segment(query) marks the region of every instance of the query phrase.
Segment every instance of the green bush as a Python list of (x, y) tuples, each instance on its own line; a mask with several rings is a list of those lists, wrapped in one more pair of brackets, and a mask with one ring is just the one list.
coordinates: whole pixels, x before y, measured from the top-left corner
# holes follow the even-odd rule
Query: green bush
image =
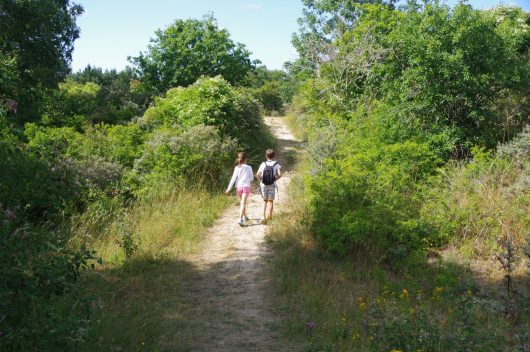
[(272, 139), (265, 129), (260, 113), (259, 103), (253, 99), (249, 93), (232, 88), (228, 82), (219, 76), (214, 78), (202, 78), (190, 86), (185, 88), (180, 87), (169, 90), (164, 97), (156, 99), (153, 107), (149, 108), (139, 122), (152, 130), (162, 127), (183, 130), (202, 124), (215, 127), (222, 138), (229, 137), (237, 139), (240, 148), (253, 156), (261, 149), (263, 144), (272, 144)]
[(92, 122), (92, 115), (97, 105), (97, 96), (100, 90), (100, 86), (94, 83), (90, 82), (82, 84), (69, 80), (60, 83), (58, 89), (50, 91), (46, 98), (43, 109), (43, 114), (41, 120), (42, 124), (50, 126), (70, 126), (80, 129), (84, 124)]
[(259, 123), (259, 108), (256, 104), (253, 112), (246, 109), (246, 105), (252, 104), (248, 96), (235, 90), (222, 77), (218, 76), (214, 78), (201, 78), (187, 88), (179, 87), (168, 90), (164, 97), (155, 99), (155, 105), (147, 110), (141, 121), (151, 128), (162, 126), (178, 126), (184, 128), (201, 124), (216, 126), (223, 135), (242, 137), (247, 129), (257, 127)]
[(281, 92), (281, 87), (279, 82), (267, 82), (262, 86), (254, 90), (254, 95), (258, 101), (262, 104), (267, 114), (270, 114), (274, 111), (278, 113), (283, 113), (283, 105), (284, 103)]
[(89, 308), (87, 302), (76, 299), (58, 302), (60, 297), (73, 290), (82, 270), (89, 268), (95, 258), (95, 253), (83, 247), (76, 251), (65, 248), (66, 239), (62, 234), (46, 229), (38, 229), (22, 223), (20, 215), (2, 205), (0, 209), (0, 273), (2, 279), (0, 285), (0, 348), (4, 351), (22, 351), (26, 350), (39, 351), (64, 350), (66, 345), (81, 338), (89, 320)]
[(144, 133), (139, 125), (135, 124), (110, 126), (104, 124), (86, 127), (83, 133), (77, 131), (71, 127), (41, 127), (34, 124), (27, 124), (25, 130), (26, 137), (28, 138), (28, 147), (34, 154), (43, 159), (55, 158), (59, 156), (65, 156), (77, 159), (87, 158), (93, 156), (99, 156), (129, 167), (133, 165), (135, 159), (141, 155), (141, 148), (143, 141)]
[(150, 138), (145, 144), (142, 156), (137, 160), (129, 178), (130, 183), (137, 191), (144, 192), (161, 183), (175, 184), (184, 183), (188, 180), (192, 183), (199, 183), (204, 182), (208, 185), (218, 185), (220, 180), (225, 180), (229, 171), (228, 166), (234, 158), (238, 145), (235, 139), (228, 137), (222, 138), (216, 127), (199, 124), (183, 131), (162, 127), (151, 133)]
[[(84, 248), (77, 250), (67, 249), (65, 234), (53, 230), (52, 222), (58, 222), (73, 206), (78, 188), (59, 172), (57, 165), (52, 165), (28, 152), (24, 146), (11, 132), (3, 116), (0, 116), (0, 167), (3, 171), (0, 175), (0, 277), (0, 348), (4, 351), (17, 351), (28, 350), (41, 351), (62, 349), (67, 342), (80, 337), (87, 322), (87, 307), (83, 302), (76, 300), (57, 304), (57, 299), (73, 289), (81, 271), (95, 258), (94, 253)], [(47, 226), (33, 225), (46, 222)]]
[(39, 159), (27, 151), (22, 143), (12, 134), (8, 130), (5, 125), (1, 127), (2, 121), (0, 121), (0, 129), (4, 129), (0, 133), (0, 167), (2, 171), (0, 175), (0, 204), (23, 218), (27, 218), (37, 221), (47, 219), (56, 219), (64, 211), (72, 206), (77, 188), (74, 183), (64, 178), (58, 169), (47, 162)]
[(433, 172), (436, 164), (436, 157), (429, 149), (427, 144), (410, 141), (392, 144), (385, 144), (366, 141), (360, 141), (351, 145), (344, 146), (338, 151), (339, 159), (326, 159), (323, 171), (309, 181), (311, 196), (310, 208), (312, 213), (313, 228), (317, 237), (327, 250), (335, 254), (345, 255), (354, 249), (368, 250), (372, 253), (378, 254), (388, 260), (403, 259), (412, 252), (425, 247), (426, 235), (416, 219), (420, 200), (417, 195), (418, 182)]

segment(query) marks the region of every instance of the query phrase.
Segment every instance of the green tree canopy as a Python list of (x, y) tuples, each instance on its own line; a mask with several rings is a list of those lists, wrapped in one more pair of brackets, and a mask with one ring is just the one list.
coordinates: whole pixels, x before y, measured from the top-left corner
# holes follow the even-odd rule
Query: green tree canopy
[(216, 20), (211, 16), (206, 16), (201, 20), (190, 19), (186, 20), (177, 20), (170, 26), (164, 30), (157, 30), (146, 52), (129, 59), (136, 67), (145, 83), (163, 92), (170, 88), (180, 86), (187, 86), (193, 83), (201, 76), (212, 76), (222, 75), (229, 83), (236, 84), (243, 80), (254, 64), (249, 57), (250, 53), (243, 44), (233, 42), (227, 29), (219, 29)]
[(32, 113), (31, 109), (35, 107), (34, 102), (40, 94), (40, 89), (54, 87), (68, 74), (74, 42), (79, 36), (79, 29), (75, 23), (76, 17), (83, 13), (82, 7), (68, 0), (0, 0), (0, 98), (8, 98), (17, 101), (19, 113), (26, 117)]
[(350, 30), (355, 27), (363, 11), (363, 5), (368, 4), (373, 4), (386, 5), (394, 9), (395, 0), (302, 0), (304, 7), (302, 16), (298, 21), (300, 25), (300, 31), (293, 35), (292, 43), (300, 57), (293, 63), (288, 63), (289, 70), (294, 73), (305, 73), (305, 76), (316, 70), (321, 62), (333, 55), (333, 51), (329, 51), (329, 44), (342, 35), (345, 31)]

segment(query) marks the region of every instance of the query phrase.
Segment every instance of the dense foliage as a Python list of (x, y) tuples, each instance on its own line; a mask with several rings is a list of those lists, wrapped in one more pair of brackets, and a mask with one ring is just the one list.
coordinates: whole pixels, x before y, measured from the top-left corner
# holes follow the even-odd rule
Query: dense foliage
[(264, 66), (259, 66), (249, 72), (243, 83), (245, 86), (249, 87), (251, 93), (259, 100), (267, 114), (282, 113), (286, 104), (290, 104), (298, 88), (297, 82), (293, 76), (282, 70), (269, 70)]
[(72, 81), (85, 86), (89, 83), (96, 84), (99, 88), (95, 98), (95, 107), (90, 113), (88, 118), (91, 122), (120, 123), (131, 121), (134, 117), (141, 116), (149, 104), (155, 92), (147, 88), (146, 84), (142, 82), (141, 78), (135, 73), (133, 69), (128, 67), (124, 70), (119, 72), (115, 70), (104, 70), (89, 65), (81, 71), (69, 75), (67, 83), (76, 87)]
[(79, 37), (79, 29), (76, 25), (75, 20), (83, 11), (82, 7), (68, 0), (22, 1), (14, 0), (1, 0), (0, 5), (0, 100), (7, 99), (14, 101), (16, 105), (10, 107), (17, 110), (19, 119), (32, 120), (37, 119), (39, 103), (46, 89), (55, 87), (68, 73), (74, 41)]
[[(137, 236), (124, 219), (127, 209), (135, 209), (135, 203), (148, 203), (164, 190), (177, 189), (190, 205), (194, 202), (187, 194), (202, 193), (202, 208), (219, 210), (225, 202), (211, 190), (227, 179), (236, 151), (245, 150), (254, 157), (272, 142), (261, 118), (262, 106), (246, 88), (236, 88), (229, 83), (242, 83), (254, 66), (244, 45), (233, 43), (227, 31), (218, 29), (215, 19), (177, 21), (165, 31), (159, 31), (147, 54), (134, 59), (136, 69), (104, 71), (90, 66), (79, 72), (67, 75), (74, 41), (80, 35), (74, 19), (82, 13), (82, 8), (67, 1), (1, 1), (0, 6), (0, 157), (0, 277), (0, 349), (8, 351), (32, 350), (39, 351), (74, 349), (84, 337), (91, 321), (91, 309), (85, 295), (79, 295), (78, 282), (83, 270), (93, 267), (99, 255), (88, 247), (96, 244), (98, 236), (111, 233), (115, 238), (101, 239), (117, 245), (129, 260), (139, 247)], [(216, 214), (194, 214), (194, 237)], [(156, 54), (167, 49), (174, 50), (162, 57)], [(77, 223), (86, 226), (85, 230), (76, 230)], [(158, 72), (151, 64), (155, 63), (164, 70)], [(215, 200), (215, 204), (205, 205), (208, 200)]]
[(201, 20), (190, 19), (186, 20), (177, 20), (164, 30), (156, 30), (156, 37), (152, 39), (147, 51), (131, 59), (145, 83), (163, 92), (170, 88), (181, 86), (187, 86), (193, 83), (201, 76), (214, 76), (221, 75), (229, 82), (233, 84), (241, 82), (254, 65), (249, 57), (250, 53), (242, 43), (233, 43), (227, 30), (219, 29), (215, 19), (211, 16), (206, 16)]
[[(357, 249), (367, 249), (379, 258), (395, 264), (433, 246), (446, 243), (458, 235), (458, 228), (470, 219), (458, 208), (437, 216), (433, 212), (444, 212), (451, 196), (440, 191), (433, 177), (449, 159), (464, 160), (480, 156), (480, 148), (492, 149), (499, 143), (509, 140), (528, 123), (530, 69), (528, 54), (530, 16), (519, 8), (505, 7), (480, 12), (463, 3), (452, 8), (429, 1), (422, 5), (412, 2), (399, 9), (388, 3), (307, 2), (301, 32), (294, 40), (301, 57), (289, 67), (306, 81), (294, 102), (309, 133), (308, 151), (312, 160), (312, 175), (307, 178), (311, 198), (310, 207), (313, 229), (321, 244), (331, 253), (345, 254)], [(517, 237), (521, 238), (528, 227), (523, 214), (516, 211), (512, 220), (517, 223)], [(504, 201), (528, 208), (528, 188), (523, 187), (521, 197)], [(500, 174), (507, 167), (496, 161)], [(441, 195), (433, 208), (433, 194)], [(469, 211), (483, 205), (469, 203)], [(315, 36), (319, 38), (319, 45), (313, 45)], [(488, 181), (494, 187), (497, 178)], [(476, 170), (475, 165), (462, 167)], [(443, 224), (454, 229), (439, 228)]]

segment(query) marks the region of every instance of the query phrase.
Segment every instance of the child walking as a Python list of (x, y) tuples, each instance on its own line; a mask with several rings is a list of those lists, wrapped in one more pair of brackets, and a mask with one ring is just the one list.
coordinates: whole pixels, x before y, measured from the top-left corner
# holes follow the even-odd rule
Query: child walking
[(279, 165), (275, 159), (275, 152), (271, 149), (266, 150), (266, 161), (261, 164), (256, 175), (257, 178), (260, 179), (260, 189), (264, 201), (263, 210), (263, 216), (261, 220), (261, 224), (267, 224), (268, 221), (272, 220), (273, 204), (276, 188), (276, 182), (281, 176), (281, 165)]
[(254, 179), (253, 172), (251, 166), (246, 164), (247, 158), (246, 154), (243, 152), (239, 152), (236, 161), (236, 165), (231, 179), (227, 189), (225, 193), (228, 195), (235, 183), (236, 184), (237, 194), (240, 199), (240, 219), (238, 223), (241, 226), (245, 226), (248, 219), (246, 212), (246, 203), (251, 191), (251, 183)]

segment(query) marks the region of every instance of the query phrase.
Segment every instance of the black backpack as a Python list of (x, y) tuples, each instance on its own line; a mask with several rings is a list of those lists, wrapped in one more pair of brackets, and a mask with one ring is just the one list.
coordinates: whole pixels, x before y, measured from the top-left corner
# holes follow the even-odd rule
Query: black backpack
[(262, 175), (262, 183), (265, 185), (270, 185), (274, 184), (275, 180), (276, 180), (274, 166), (278, 163), (276, 162), (275, 161), (273, 165), (267, 165), (265, 162), (265, 168)]

